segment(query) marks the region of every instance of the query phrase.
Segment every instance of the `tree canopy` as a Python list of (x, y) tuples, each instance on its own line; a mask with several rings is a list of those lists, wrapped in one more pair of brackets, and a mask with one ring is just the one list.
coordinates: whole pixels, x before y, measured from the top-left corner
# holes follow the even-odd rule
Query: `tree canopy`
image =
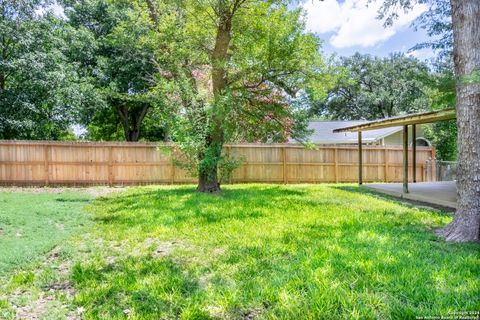
[(0, 0), (0, 138), (7, 139), (66, 139), (69, 135), (69, 129), (80, 101), (83, 84), (79, 80), (76, 67), (68, 61), (68, 43), (64, 36), (71, 31), (65, 25), (63, 21), (57, 18), (47, 11), (43, 15), (38, 13), (41, 8), (45, 9), (46, 5), (44, 1), (25, 0), (19, 1)]
[[(180, 14), (176, 15), (176, 25), (182, 45), (182, 59), (177, 59), (174, 68), (162, 70), (172, 76), (170, 80), (162, 76), (160, 83), (173, 82), (173, 86), (162, 85), (161, 90), (171, 89), (163, 92), (177, 105), (173, 115), (172, 136), (182, 154), (188, 154), (186, 166), (193, 168), (200, 178), (199, 191), (216, 192), (220, 189), (217, 174), (218, 165), (226, 161), (221, 151), (224, 143), (234, 141), (284, 141), (291, 136), (301, 138), (307, 123), (298, 120), (304, 118), (299, 107), (300, 95), (304, 98), (322, 94), (326, 78), (323, 73), (325, 65), (319, 51), (320, 44), (319, 39), (305, 31), (300, 10), (289, 10), (286, 1), (253, 1), (235, 0), (195, 1), (178, 4)], [(159, 9), (152, 6), (150, 17), (158, 16)]]
[(430, 83), (430, 73), (427, 65), (415, 58), (398, 53), (382, 58), (357, 53), (350, 57), (341, 57), (339, 62), (340, 74), (334, 86), (328, 93), (326, 98), (315, 103), (311, 110), (312, 115), (331, 117), (337, 119), (366, 119), (370, 120), (394, 116), (403, 113), (408, 113), (429, 110), (428, 96), (426, 91)]
[[(82, 77), (92, 84), (96, 93), (96, 99), (85, 104), (81, 112), (82, 116), (81, 121), (89, 130), (89, 137), (99, 139), (115, 139), (122, 135), (126, 141), (137, 141), (152, 131), (156, 132), (154, 138), (162, 138), (162, 120), (152, 126), (158, 129), (145, 128), (144, 120), (148, 113), (154, 113), (153, 109), (158, 109), (163, 107), (164, 102), (152, 93), (152, 88), (156, 86), (154, 79), (157, 70), (154, 60), (155, 50), (160, 44), (147, 12), (137, 1), (117, 1), (95, 0), (84, 1), (66, 0), (64, 6), (69, 25), (77, 31), (72, 42), (71, 51), (71, 61), (78, 66)], [(121, 125), (123, 135), (118, 131)]]

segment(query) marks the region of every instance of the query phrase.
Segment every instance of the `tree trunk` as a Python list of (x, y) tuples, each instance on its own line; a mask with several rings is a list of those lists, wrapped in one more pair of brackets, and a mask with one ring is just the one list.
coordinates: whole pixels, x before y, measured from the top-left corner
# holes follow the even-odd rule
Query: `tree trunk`
[(150, 18), (155, 25), (156, 28), (160, 27), (159, 26), (159, 20), (158, 15), (155, 8), (154, 4), (152, 0), (146, 0), (147, 5), (149, 10)]
[(199, 180), (197, 188), (198, 193), (199, 192), (210, 193), (217, 193), (221, 192), (220, 185), (218, 181), (217, 172), (217, 170), (212, 170), (211, 172), (205, 171), (200, 171), (199, 174)]
[[(2, 37), (2, 52), (1, 56), (2, 60), (2, 63), (5, 63), (7, 59), (6, 46), (6, 42), (5, 37)], [(4, 73), (0, 71), (0, 89), (1, 91), (5, 90), (5, 75)], [(2, 19), (3, 19), (5, 15), (4, 12), (5, 9), (4, 9), (2, 5)]]
[(458, 204), (456, 214), (453, 220), (446, 228), (442, 229), (439, 233), (445, 236), (447, 241), (479, 241), (480, 231), (480, 84), (465, 81), (465, 77), (480, 69), (480, 0), (451, 0), (454, 41), (454, 61), (457, 80), (456, 91), (458, 138), (458, 163), (457, 184)]
[(141, 124), (147, 113), (150, 108), (148, 105), (144, 105), (139, 109), (130, 111), (127, 105), (122, 106), (117, 108), (117, 112), (119, 116), (124, 130), (125, 140), (131, 142), (136, 142), (139, 140)]
[(127, 141), (132, 142), (137, 142), (139, 139), (140, 131), (137, 129), (127, 129), (126, 138)]
[(212, 127), (206, 139), (206, 146), (209, 151), (198, 158), (201, 162), (206, 155), (211, 158), (206, 161), (209, 165), (199, 167), (199, 183), (197, 189), (200, 192), (217, 193), (221, 191), (217, 173), (222, 149), (224, 142), (224, 130), (222, 125), (223, 119), (221, 115), (223, 113), (219, 108), (218, 103), (227, 84), (227, 78), (226, 65), (228, 61), (228, 51), (231, 41), (232, 13), (225, 9), (221, 13), (217, 30), (215, 46), (211, 56), (212, 72), (212, 83), (214, 98), (214, 109), (212, 113)]

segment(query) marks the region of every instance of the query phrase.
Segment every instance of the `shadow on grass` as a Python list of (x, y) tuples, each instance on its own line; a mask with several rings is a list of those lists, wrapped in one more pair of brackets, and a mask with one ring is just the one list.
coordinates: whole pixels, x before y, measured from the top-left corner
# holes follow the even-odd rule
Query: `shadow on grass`
[(244, 220), (264, 217), (268, 209), (281, 203), (285, 203), (293, 198), (304, 196), (306, 191), (289, 189), (281, 186), (260, 186), (256, 187), (233, 189), (226, 188), (220, 195), (214, 195), (199, 193), (192, 187), (187, 187), (171, 189), (161, 189), (148, 191), (144, 190), (130, 194), (126, 194), (112, 197), (96, 199), (96, 204), (105, 209), (93, 219), (99, 222), (109, 224), (122, 224), (127, 226), (140, 225), (153, 221), (166, 225), (176, 225), (195, 220), (200, 224), (218, 223), (230, 219)]
[(55, 201), (60, 202), (81, 202), (86, 203), (91, 201), (91, 199), (85, 198), (56, 198)]
[(72, 279), (76, 288), (81, 292), (75, 296), (74, 303), (85, 308), (85, 318), (122, 318), (130, 315), (150, 319), (176, 319), (183, 318), (186, 314), (196, 319), (206, 319), (208, 314), (193, 306), (191, 302), (199, 299), (202, 293), (197, 281), (179, 265), (167, 258), (157, 259), (149, 256), (141, 257), (128, 257), (112, 264), (100, 265), (92, 263), (75, 264), (72, 273)]
[[(263, 318), (307, 319), (405, 319), (438, 314), (454, 309), (473, 310), (478, 306), (479, 266), (477, 245), (445, 243), (427, 229), (446, 223), (448, 218), (434, 212), (401, 206), (392, 198), (351, 186), (236, 186), (225, 188), (223, 195), (215, 196), (196, 193), (192, 187), (156, 189), (140, 188), (128, 193), (97, 200), (94, 205), (97, 209), (96, 218), (104, 228), (116, 233), (120, 237), (126, 237), (123, 228), (136, 227), (141, 237), (159, 225), (168, 226), (161, 229), (162, 235), (177, 236), (194, 243), (192, 250), (179, 251), (158, 259), (148, 256), (130, 258), (128, 248), (121, 253), (128, 257), (110, 265), (81, 262), (74, 267), (73, 277), (78, 293), (75, 301), (86, 308), (88, 318), (121, 317), (124, 309), (133, 309), (139, 318), (189, 318), (207, 318), (212, 315), (204, 313), (220, 305), (226, 317), (242, 319), (242, 315), (261, 313)], [(180, 225), (186, 226), (179, 234), (175, 228)], [(376, 200), (372, 197), (394, 201), (387, 202)]]
[(387, 200), (391, 202), (394, 202), (407, 207), (416, 206), (429, 207), (441, 211), (443, 214), (450, 215), (456, 211), (451, 208), (445, 207), (438, 205), (402, 198), (395, 197), (384, 193), (373, 190), (363, 186), (337, 186), (339, 185), (331, 187), (339, 190), (372, 196), (379, 199)]
[(302, 225), (292, 231), (284, 231), (280, 237), (262, 245), (233, 246), (222, 261), (237, 270), (239, 291), (249, 293), (249, 298), (260, 303), (267, 303), (277, 308), (275, 292), (289, 292), (294, 296), (300, 293), (308, 301), (304, 306), (302, 317), (337, 319), (346, 318), (351, 310), (360, 310), (362, 319), (414, 319), (420, 315), (431, 315), (437, 310), (448, 310), (459, 301), (463, 301), (462, 308), (473, 309), (480, 302), (477, 296), (478, 281), (473, 275), (479, 271), (475, 245), (449, 244), (438, 240), (433, 233), (429, 233), (419, 226), (411, 225), (408, 220), (402, 224), (399, 218), (391, 224), (374, 221), (367, 223), (363, 221), (333, 225), (314, 223)]

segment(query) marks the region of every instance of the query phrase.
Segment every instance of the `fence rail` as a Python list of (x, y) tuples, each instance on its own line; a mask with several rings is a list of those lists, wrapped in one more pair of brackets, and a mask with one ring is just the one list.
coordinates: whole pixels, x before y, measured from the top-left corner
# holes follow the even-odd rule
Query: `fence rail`
[[(0, 185), (97, 185), (106, 184), (110, 185), (161, 184), (191, 183), (196, 181), (183, 170), (174, 166), (171, 158), (157, 150), (158, 143), (53, 142), (49, 141), (0, 141)], [(355, 182), (358, 178), (358, 152), (356, 146), (340, 146), (324, 145), (315, 150), (309, 150), (300, 145), (284, 144), (233, 144), (225, 146), (224, 151), (235, 157), (240, 157), (244, 159), (241, 166), (234, 171), (231, 183), (259, 182), (286, 183)], [(402, 149), (398, 147), (365, 146), (363, 150), (364, 181), (402, 182)], [(435, 158), (435, 150), (430, 147), (417, 147), (417, 181), (428, 181), (429, 177), (425, 173), (425, 164), (427, 160)], [(410, 177), (412, 168), (410, 164)]]

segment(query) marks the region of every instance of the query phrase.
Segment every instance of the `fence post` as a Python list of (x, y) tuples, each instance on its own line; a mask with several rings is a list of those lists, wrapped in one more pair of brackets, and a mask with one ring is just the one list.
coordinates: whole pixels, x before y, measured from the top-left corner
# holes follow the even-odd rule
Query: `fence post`
[(287, 184), (288, 182), (286, 166), (286, 148), (285, 145), (282, 149), (283, 165), (283, 180), (284, 184)]
[(363, 183), (363, 161), (362, 142), (362, 132), (360, 131), (358, 131), (358, 181), (359, 185), (362, 185)]
[(49, 176), (50, 172), (49, 167), (50, 146), (48, 145), (44, 145), (44, 163), (45, 181), (45, 185), (48, 186), (49, 184)]
[(113, 186), (113, 147), (111, 146), (109, 147), (108, 148), (108, 183), (110, 187)]
[(384, 178), (385, 182), (388, 182), (388, 169), (389, 171), (388, 163), (389, 159), (388, 158), (389, 151), (387, 146), (384, 146)]
[(412, 173), (413, 183), (415, 183), (417, 182), (416, 177), (417, 167), (416, 169), (417, 164), (417, 160), (416, 139), (416, 126), (414, 123), (412, 126)]
[(249, 162), (245, 161), (243, 163), (243, 177), (242, 181), (243, 183), (247, 182), (247, 167), (248, 163)]
[(172, 184), (172, 186), (175, 182), (175, 168), (173, 152), (173, 146), (172, 149), (170, 153), (171, 161), (170, 160), (171, 169), (170, 184)]
[(403, 128), (403, 193), (409, 193), (408, 188), (408, 174), (409, 170), (408, 157), (408, 125), (404, 125)]
[[(230, 158), (231, 152), (231, 146), (225, 146), (226, 154), (228, 160), (232, 159)], [(230, 176), (228, 178), (228, 183), (231, 184), (232, 184), (233, 178), (233, 170), (230, 174)]]
[(338, 183), (338, 153), (338, 149), (335, 145), (334, 154), (334, 165), (335, 165), (334, 169), (335, 183)]
[(436, 159), (436, 152), (434, 147), (432, 145), (431, 150), (431, 154), (432, 162), (431, 167), (432, 177), (432, 181), (435, 182), (437, 181), (437, 177), (436, 168), (437, 164)]

